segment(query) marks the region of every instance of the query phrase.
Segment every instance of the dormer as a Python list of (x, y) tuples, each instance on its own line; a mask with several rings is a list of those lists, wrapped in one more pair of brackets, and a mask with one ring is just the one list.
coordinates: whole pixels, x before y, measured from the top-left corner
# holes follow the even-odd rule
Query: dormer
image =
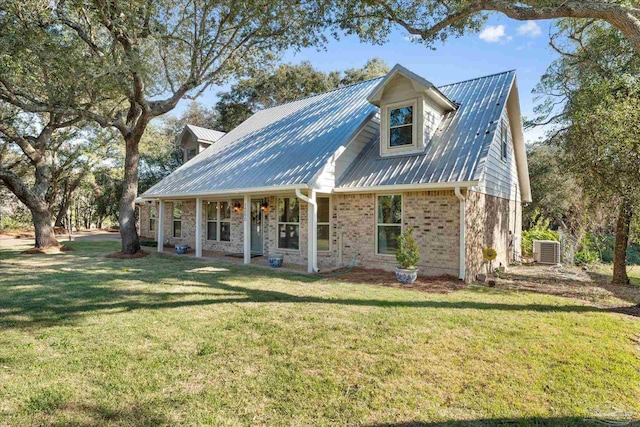
[(454, 110), (458, 107), (436, 88), (432, 83), (401, 66), (397, 63), (384, 78), (372, 91), (368, 97), (368, 101), (380, 108), (380, 156), (384, 157), (422, 153), (435, 132), (443, 116), (450, 111)]
[(182, 132), (176, 141), (176, 145), (182, 149), (185, 163), (203, 151), (216, 141), (223, 137), (226, 133), (193, 125), (186, 125)]

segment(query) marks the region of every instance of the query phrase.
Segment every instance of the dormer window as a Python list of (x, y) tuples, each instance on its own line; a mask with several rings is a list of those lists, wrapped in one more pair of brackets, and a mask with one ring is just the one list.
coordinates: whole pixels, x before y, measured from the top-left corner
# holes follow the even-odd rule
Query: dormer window
[(404, 152), (419, 149), (418, 136), (419, 121), (418, 118), (418, 99), (386, 104), (383, 108), (385, 113), (382, 122), (385, 128), (383, 134), (383, 141), (385, 141), (385, 152)]
[(410, 145), (414, 145), (413, 134), (414, 112), (414, 105), (407, 105), (396, 108), (390, 108), (389, 115), (390, 116), (389, 121), (390, 126), (389, 133), (389, 147), (394, 147)]
[(380, 157), (409, 155), (423, 153), (437, 130), (444, 115), (456, 109), (457, 105), (436, 88), (432, 83), (401, 66), (397, 64), (378, 84), (366, 98), (369, 102), (380, 108)]

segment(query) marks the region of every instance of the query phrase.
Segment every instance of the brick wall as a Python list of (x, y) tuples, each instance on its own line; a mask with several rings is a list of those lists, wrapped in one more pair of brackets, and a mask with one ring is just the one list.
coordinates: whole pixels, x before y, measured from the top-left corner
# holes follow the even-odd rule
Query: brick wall
[[(146, 203), (139, 205), (139, 222), (140, 226), (138, 231), (140, 236), (145, 239), (149, 239), (156, 240), (156, 231), (150, 231), (149, 226), (150, 207), (153, 206)], [(157, 217), (157, 207), (156, 209), (156, 219)], [(157, 228), (157, 221), (156, 226)]]
[[(452, 191), (403, 192), (403, 228), (413, 227), (415, 239), (421, 251), (420, 274), (427, 275), (447, 274), (457, 276), (459, 271), (459, 202)], [(391, 270), (396, 266), (395, 256), (377, 254), (375, 245), (376, 225), (375, 209), (376, 195), (372, 193), (362, 194), (342, 194), (332, 195), (330, 205), (331, 230), (330, 235), (330, 250), (317, 252), (319, 269), (329, 269), (351, 264), (353, 257), (356, 253), (358, 266)], [(284, 253), (285, 263), (307, 265), (308, 234), (307, 221), (308, 208), (306, 203), (300, 201), (300, 250), (281, 249), (277, 248), (277, 196), (265, 197), (270, 207), (269, 212), (263, 213), (264, 237), (264, 254)], [(182, 201), (182, 238), (172, 238), (172, 222), (173, 202), (165, 202), (164, 240), (170, 244), (183, 243), (195, 248), (195, 201)], [(204, 240), (206, 236), (206, 200), (202, 210), (202, 227), (203, 249), (241, 253), (243, 249), (243, 213), (231, 212), (231, 242), (215, 242)], [(233, 199), (231, 203), (242, 203), (243, 199)], [(146, 223), (148, 228), (148, 209)]]
[[(497, 258), (493, 262), (493, 268), (497, 268), (501, 264), (508, 266), (512, 257), (512, 248), (508, 245), (512, 238), (516, 253), (520, 253), (521, 219), (522, 211), (520, 202), (492, 196), (470, 190), (467, 195), (466, 220), (467, 231), (466, 238), (467, 277), (472, 281), (479, 272), (486, 274), (490, 267), (484, 260), (482, 252), (484, 248), (491, 247), (497, 251)], [(513, 237), (509, 235), (510, 229)]]
[[(420, 249), (421, 259), (419, 264), (420, 274), (427, 275), (436, 275), (447, 274), (457, 276), (459, 272), (459, 202), (452, 191), (403, 192), (403, 228), (413, 227), (416, 241)], [(334, 195), (333, 229), (334, 258), (339, 264), (339, 242), (342, 241), (342, 265), (349, 264), (354, 255), (358, 256), (358, 265), (369, 268), (382, 268), (388, 270), (394, 269), (397, 264), (393, 255), (377, 255), (375, 245), (376, 223), (375, 211), (376, 195), (371, 193), (352, 195)]]

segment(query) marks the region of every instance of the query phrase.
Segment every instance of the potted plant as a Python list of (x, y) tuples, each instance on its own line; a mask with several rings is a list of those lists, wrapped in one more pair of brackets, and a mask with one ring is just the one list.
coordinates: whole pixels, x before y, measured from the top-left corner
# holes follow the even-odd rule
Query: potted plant
[(279, 253), (276, 253), (269, 256), (269, 263), (272, 268), (279, 268), (282, 266), (283, 262), (283, 254)]
[(416, 280), (418, 271), (417, 266), (420, 259), (419, 253), (419, 249), (413, 237), (413, 228), (409, 228), (398, 237), (396, 253), (396, 258), (398, 265), (395, 270), (396, 276), (398, 281), (403, 284), (412, 284)]

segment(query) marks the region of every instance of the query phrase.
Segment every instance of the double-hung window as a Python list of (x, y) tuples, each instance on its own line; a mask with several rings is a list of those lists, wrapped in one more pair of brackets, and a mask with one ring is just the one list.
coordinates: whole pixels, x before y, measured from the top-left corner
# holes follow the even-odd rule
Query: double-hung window
[(400, 106), (396, 108), (389, 108), (389, 137), (388, 144), (389, 148), (408, 146), (414, 145), (414, 113), (415, 105), (413, 104)]
[(300, 220), (300, 210), (298, 198), (293, 197), (291, 198), (278, 198), (278, 247), (282, 249), (291, 249), (298, 250), (299, 248)]
[(328, 251), (330, 248), (330, 199), (327, 197), (321, 197), (317, 199), (317, 250), (322, 251)]
[(230, 241), (230, 202), (218, 202), (214, 201), (212, 202), (207, 202), (207, 240), (214, 241)]
[(503, 119), (501, 127), (501, 156), (503, 160), (507, 160), (508, 152), (508, 128), (507, 124)]
[(151, 206), (149, 212), (149, 231), (155, 231), (156, 225), (156, 210), (155, 206)]
[(395, 254), (397, 246), (397, 240), (402, 231), (402, 195), (382, 195), (377, 197), (377, 211), (376, 216), (377, 230), (376, 249), (378, 254), (390, 255)]
[(182, 238), (182, 230), (181, 232), (182, 226), (182, 202), (173, 202), (173, 211), (172, 215), (173, 219), (173, 238)]

